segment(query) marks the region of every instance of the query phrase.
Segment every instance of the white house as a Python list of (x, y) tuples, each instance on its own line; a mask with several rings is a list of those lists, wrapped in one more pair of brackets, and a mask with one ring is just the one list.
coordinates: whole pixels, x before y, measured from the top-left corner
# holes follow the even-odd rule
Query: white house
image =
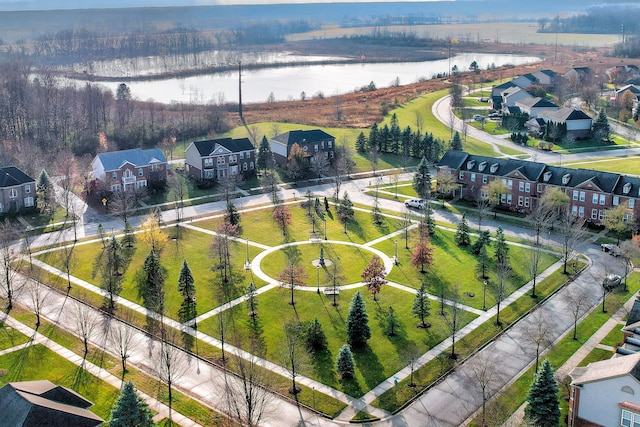
[(537, 84), (538, 82), (537, 78), (532, 74), (525, 74), (512, 79), (512, 83), (524, 89), (525, 89), (530, 86), (533, 85)]
[(546, 89), (551, 88), (555, 86), (559, 78), (559, 74), (550, 69), (540, 70), (531, 74), (538, 80), (538, 85)]
[(591, 135), (592, 118), (581, 110), (568, 107), (564, 107), (556, 111), (548, 110), (541, 111), (537, 116), (548, 122), (550, 121), (559, 124), (566, 123), (567, 133), (567, 137), (575, 139), (580, 139), (587, 138)]
[(569, 427), (598, 426), (620, 426), (635, 427), (640, 426), (640, 353), (618, 357), (589, 364), (587, 367), (578, 367), (573, 369), (570, 374), (572, 380), (569, 407)]
[(525, 98), (515, 101), (515, 106), (519, 107), (521, 112), (526, 113), (531, 117), (537, 117), (540, 112), (547, 110), (555, 111), (559, 110), (559, 106), (548, 100), (538, 97), (534, 97), (530, 98)]
[(533, 98), (533, 96), (525, 90), (521, 88), (516, 86), (505, 90), (501, 93), (502, 99), (502, 107), (503, 111), (506, 107), (511, 107), (515, 106), (516, 101), (526, 98)]

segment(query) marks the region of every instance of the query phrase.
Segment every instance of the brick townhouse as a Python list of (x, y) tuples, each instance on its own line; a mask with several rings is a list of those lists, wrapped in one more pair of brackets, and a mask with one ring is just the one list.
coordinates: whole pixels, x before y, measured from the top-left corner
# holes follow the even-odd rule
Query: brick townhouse
[(31, 209), (35, 209), (36, 203), (36, 185), (35, 180), (27, 175), (16, 167), (11, 166), (0, 168), (0, 215), (7, 214), (13, 214), (25, 211)]
[(573, 169), (516, 159), (502, 159), (473, 155), (460, 151), (449, 150), (436, 166), (438, 174), (446, 174), (455, 176), (455, 188), (451, 191), (453, 197), (474, 200), (488, 196), (485, 187), (489, 182), (500, 178), (509, 190), (501, 196), (501, 204), (512, 210), (527, 213), (532, 211), (538, 204), (545, 191), (550, 188), (557, 188), (564, 192), (570, 199), (572, 213), (595, 224), (600, 224), (604, 218), (606, 209), (622, 204), (628, 208), (627, 219), (631, 220), (640, 216), (640, 178), (632, 177), (620, 174), (584, 169)]

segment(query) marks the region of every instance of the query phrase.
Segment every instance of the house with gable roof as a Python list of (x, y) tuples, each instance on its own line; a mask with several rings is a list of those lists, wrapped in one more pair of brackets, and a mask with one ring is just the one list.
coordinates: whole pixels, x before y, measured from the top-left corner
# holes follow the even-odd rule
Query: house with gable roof
[(548, 69), (543, 70), (539, 70), (531, 74), (537, 79), (537, 84), (547, 90), (555, 87), (558, 82), (560, 75), (552, 70)]
[(35, 209), (36, 205), (36, 185), (35, 180), (16, 167), (11, 166), (9, 167), (0, 168), (0, 215), (18, 213), (30, 209)]
[(255, 172), (255, 147), (248, 138), (233, 139), (231, 138), (218, 139), (192, 142), (185, 151), (185, 168), (189, 176), (199, 181), (213, 179), (220, 179), (229, 176), (253, 173)]
[(532, 85), (534, 85), (538, 84), (538, 80), (533, 74), (529, 73), (518, 76), (511, 81), (511, 82), (520, 87), (524, 89)]
[(335, 149), (335, 137), (319, 129), (312, 130), (297, 130), (291, 131), (275, 136), (269, 140), (274, 159), (280, 164), (286, 164), (293, 145), (296, 144), (303, 150), (304, 156), (311, 166), (314, 161), (314, 156), (321, 156), (330, 162), (334, 157)]
[(640, 352), (630, 355), (617, 357), (592, 363), (585, 367), (576, 367), (569, 374), (572, 380), (571, 385), (569, 405), (568, 425), (572, 427), (619, 426), (636, 427), (640, 425), (640, 405), (636, 393), (640, 394)]
[(539, 97), (533, 97), (529, 98), (525, 98), (515, 101), (515, 106), (519, 108), (522, 113), (528, 114), (530, 118), (537, 117), (539, 113), (546, 110), (557, 111), (560, 107), (554, 103), (543, 98)]
[(588, 138), (591, 136), (592, 118), (582, 111), (582, 110), (569, 107), (565, 107), (557, 110), (543, 110), (538, 113), (538, 117), (542, 118), (546, 123), (551, 122), (558, 124), (566, 124), (566, 137), (575, 140)]
[(502, 103), (501, 103), (503, 111), (508, 112), (507, 108), (516, 106), (516, 102), (523, 99), (528, 98), (534, 98), (531, 94), (525, 90), (519, 87), (515, 86), (505, 90), (501, 93)]
[(132, 149), (103, 153), (99, 153), (92, 162), (92, 178), (103, 184), (104, 188), (112, 192), (131, 191), (149, 186), (160, 187), (166, 184), (168, 163), (164, 155), (160, 149)]
[(13, 382), (7, 384), (0, 389), (0, 401), (1, 425), (19, 427), (43, 426), (56, 427), (66, 427), (70, 426), (85, 427), (101, 426), (105, 421), (87, 409), (94, 404), (69, 388), (56, 385), (47, 380), (35, 380), (37, 381)]

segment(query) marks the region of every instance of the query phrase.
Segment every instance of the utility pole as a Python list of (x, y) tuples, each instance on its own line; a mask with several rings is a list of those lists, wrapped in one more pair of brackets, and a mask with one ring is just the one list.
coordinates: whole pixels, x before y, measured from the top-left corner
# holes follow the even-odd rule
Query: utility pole
[(239, 61), (239, 116), (242, 120), (243, 117), (242, 104), (242, 72), (241, 61)]

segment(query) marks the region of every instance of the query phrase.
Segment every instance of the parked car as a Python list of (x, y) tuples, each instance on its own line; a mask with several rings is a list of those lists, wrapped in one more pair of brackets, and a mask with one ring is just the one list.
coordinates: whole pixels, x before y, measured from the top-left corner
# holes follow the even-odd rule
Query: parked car
[(481, 102), (489, 102), (490, 98), (489, 100), (489, 97), (480, 97), (479, 100)]
[(622, 279), (621, 276), (620, 276), (616, 274), (610, 273), (605, 278), (602, 285), (606, 290), (610, 290), (620, 285)]
[(479, 114), (475, 114), (474, 116), (473, 114), (473, 120), (478, 121), (482, 121), (484, 120), (484, 116)]
[(406, 207), (421, 209), (425, 209), (426, 204), (425, 200), (421, 199), (412, 199), (404, 202)]
[(615, 257), (621, 255), (620, 250), (618, 246), (613, 244), (601, 244), (601, 249), (603, 252), (607, 252), (611, 255)]

